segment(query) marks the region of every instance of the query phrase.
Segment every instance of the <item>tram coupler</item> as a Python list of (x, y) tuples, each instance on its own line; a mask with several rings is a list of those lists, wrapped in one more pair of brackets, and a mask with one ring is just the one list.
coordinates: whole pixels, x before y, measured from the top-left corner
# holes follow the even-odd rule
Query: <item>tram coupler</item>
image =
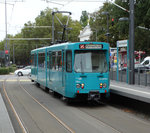
[(91, 101), (99, 101), (101, 96), (100, 95), (99, 91), (90, 91), (88, 95), (88, 100)]

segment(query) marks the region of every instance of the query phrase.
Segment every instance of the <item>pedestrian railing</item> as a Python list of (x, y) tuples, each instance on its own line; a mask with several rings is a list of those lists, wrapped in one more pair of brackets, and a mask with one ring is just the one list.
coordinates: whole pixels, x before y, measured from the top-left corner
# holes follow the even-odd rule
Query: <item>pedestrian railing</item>
[[(139, 85), (150, 86), (150, 69), (141, 69), (143, 70), (139, 69), (137, 70), (135, 70), (135, 84)], [(123, 70), (119, 70), (118, 75), (118, 79), (117, 76), (117, 71), (112, 69), (110, 71), (110, 80), (114, 80), (118, 81), (117, 80), (121, 82), (125, 82), (128, 83), (128, 77), (127, 77), (128, 75), (125, 69)]]

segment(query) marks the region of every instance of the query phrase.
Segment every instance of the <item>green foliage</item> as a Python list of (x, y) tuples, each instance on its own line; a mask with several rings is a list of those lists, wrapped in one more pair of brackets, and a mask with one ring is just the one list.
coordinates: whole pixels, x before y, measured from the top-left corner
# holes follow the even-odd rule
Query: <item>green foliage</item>
[(16, 64), (12, 64), (11, 67), (17, 67)]
[[(91, 36), (91, 40), (95, 40), (95, 29), (97, 29), (98, 33), (97, 35), (98, 41), (107, 41), (107, 39), (105, 35), (107, 31), (107, 19), (106, 15), (102, 15), (102, 12), (106, 11), (109, 12), (109, 31), (110, 35), (109, 38), (109, 42), (111, 47), (116, 47), (116, 41), (120, 40), (124, 40), (129, 39), (129, 21), (119, 21), (119, 18), (126, 17), (130, 18), (129, 17), (129, 13), (121, 9), (110, 3), (104, 3), (103, 7), (98, 11), (95, 13), (91, 14), (91, 17), (92, 23), (90, 23), (91, 28), (93, 32), (93, 35)], [(150, 2), (149, 0), (136, 0), (135, 9), (135, 50), (141, 50), (145, 51), (148, 54), (150, 54)], [(123, 2), (120, 0), (115, 0), (115, 3), (123, 7), (128, 10), (129, 10), (129, 0), (126, 1), (128, 2)], [(138, 26), (141, 26), (146, 28), (149, 29), (149, 30), (139, 29)], [(112, 17), (114, 20), (114, 26), (111, 25), (111, 21)]]
[(0, 70), (0, 75), (9, 74), (9, 68), (7, 67), (1, 67)]
[(16, 66), (17, 65), (12, 65), (9, 67), (0, 67), (0, 75), (3, 75), (8, 74), (15, 71), (17, 69)]
[[(124, 17), (128, 17), (129, 19), (129, 13), (124, 11), (123, 10), (108, 2), (106, 2), (98, 11), (91, 14), (90, 17), (90, 25), (91, 29), (93, 32), (92, 36), (90, 38), (91, 42), (96, 40), (96, 32), (97, 34), (97, 41), (101, 41), (106, 42), (108, 38), (104, 35), (107, 33), (107, 17), (106, 15), (102, 15), (102, 12), (109, 12), (109, 42), (111, 47), (116, 47), (116, 41), (121, 40), (129, 39), (129, 21), (119, 21), (119, 18)], [(135, 50), (143, 50), (148, 54), (150, 54), (150, 30), (139, 29), (138, 26), (141, 26), (150, 29), (150, 0), (136, 0), (135, 9)], [(35, 22), (28, 21), (28, 22), (24, 24), (25, 28), (22, 28), (21, 32), (15, 35), (16, 36), (8, 35), (8, 37), (15, 38), (52, 38), (52, 28), (30, 28), (26, 26), (52, 26), (52, 9), (48, 8), (44, 9), (46, 10), (41, 11), (41, 13), (35, 18)], [(10, 49), (10, 59), (12, 62), (13, 58), (13, 47), (14, 45), (15, 57), (15, 61), (17, 65), (26, 65), (30, 64), (30, 53), (33, 49), (45, 46), (47, 46), (51, 45), (51, 40), (39, 40), (25, 41), (27, 40), (21, 41), (22, 40), (18, 41), (8, 41)], [(72, 30), (68, 30), (65, 39), (74, 42), (79, 41), (78, 38), (79, 33), (80, 35), (80, 30), (87, 25), (88, 21), (88, 13), (84, 10), (80, 18), (80, 22), (72, 20), (71, 17), (68, 26), (68, 28), (72, 28)], [(55, 29), (55, 41), (60, 40), (62, 35), (58, 34), (64, 30), (56, 18), (54, 19)], [(129, 0), (126, 1), (128, 2), (122, 2), (122, 0), (115, 0), (115, 4), (116, 3), (121, 6), (128, 10), (129, 10)], [(66, 23), (68, 16), (66, 16), (62, 14), (56, 14), (63, 24), (67, 24)], [(5, 40), (4, 40), (0, 42), (0, 50), (4, 50)], [(112, 17), (114, 20), (114, 24), (112, 27), (111, 22)]]
[(0, 42), (0, 50), (4, 50), (4, 46), (5, 42), (4, 40)]
[(11, 67), (7, 67), (9, 68), (9, 72), (13, 72), (17, 69), (16, 66), (9, 66)]
[[(52, 28), (37, 28), (35, 27), (31, 28), (28, 26), (52, 26), (52, 9), (48, 8), (44, 9), (46, 10), (41, 11), (40, 15), (39, 15), (35, 18), (35, 22), (28, 21), (28, 22), (24, 24), (24, 28), (22, 28), (20, 33), (19, 33), (14, 36), (10, 36), (9, 34), (9, 37), (14, 38), (52, 38)], [(13, 48), (14, 46), (14, 51), (15, 61), (17, 65), (29, 65), (30, 63), (30, 53), (33, 49), (45, 46), (47, 46), (51, 45), (51, 40), (33, 40), (29, 41), (25, 40), (19, 40), (15, 41), (9, 41), (10, 53), (10, 59), (12, 62), (13, 58)], [(72, 30), (68, 30), (68, 37), (66, 33), (66, 39), (70, 40), (68, 41), (74, 41), (72, 42), (78, 41), (78, 36), (80, 32), (81, 28), (81, 26), (79, 22), (78, 21), (74, 21), (70, 18), (68, 26), (70, 28), (72, 28)], [(54, 21), (55, 27), (55, 41), (60, 40), (61, 38), (61, 36), (57, 33), (63, 31), (63, 29), (59, 22), (55, 17)], [(56, 14), (56, 16), (60, 19), (63, 24), (66, 24), (68, 18), (69, 17), (62, 14)], [(0, 42), (0, 50), (4, 50), (5, 41), (1, 41), (3, 42)]]
[(88, 15), (87, 11), (82, 11), (82, 14), (80, 18), (80, 24), (83, 26), (81, 27), (85, 27), (88, 23)]

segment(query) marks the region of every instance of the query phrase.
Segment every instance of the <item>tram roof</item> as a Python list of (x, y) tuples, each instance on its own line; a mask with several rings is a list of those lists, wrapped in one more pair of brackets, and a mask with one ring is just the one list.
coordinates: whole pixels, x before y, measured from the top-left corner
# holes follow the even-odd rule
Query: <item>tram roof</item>
[(91, 44), (92, 43), (97, 44), (101, 43), (104, 44), (108, 44), (105, 42), (67, 42), (65, 43), (53, 44), (53, 45), (39, 48), (32, 50), (32, 52), (44, 50), (50, 48), (54, 48), (55, 47), (56, 48), (62, 46), (62, 47), (65, 46), (73, 46), (79, 44), (77, 45), (82, 44)]

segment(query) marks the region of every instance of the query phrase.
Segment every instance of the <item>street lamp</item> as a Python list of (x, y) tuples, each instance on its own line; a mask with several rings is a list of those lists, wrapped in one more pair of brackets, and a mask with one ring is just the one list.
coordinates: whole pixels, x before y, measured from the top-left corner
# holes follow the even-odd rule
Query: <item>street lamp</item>
[(127, 17), (123, 17), (118, 19), (120, 20), (118, 21), (128, 21), (130, 19)]
[(107, 17), (107, 33), (105, 34), (107, 37), (107, 42), (109, 42), (109, 34), (110, 36), (109, 29), (109, 12), (103, 12), (100, 14), (108, 16)]

